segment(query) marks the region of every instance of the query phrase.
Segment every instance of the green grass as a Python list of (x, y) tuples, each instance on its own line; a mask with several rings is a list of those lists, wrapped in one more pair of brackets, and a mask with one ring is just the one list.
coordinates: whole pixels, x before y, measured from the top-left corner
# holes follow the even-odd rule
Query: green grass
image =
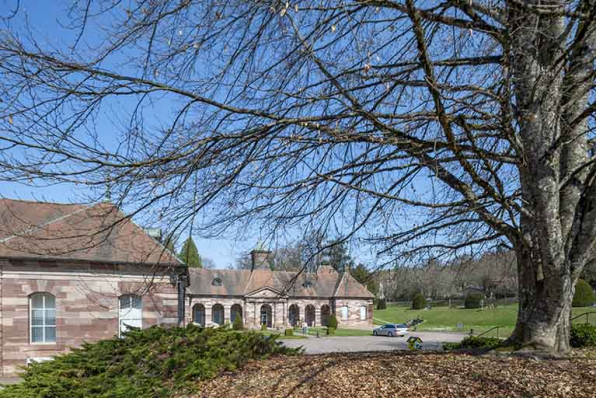
[[(499, 337), (508, 336), (514, 329), (517, 313), (517, 305), (511, 305), (482, 310), (458, 308), (436, 307), (429, 310), (411, 310), (403, 306), (391, 305), (385, 310), (375, 310), (374, 315), (374, 324), (393, 323), (403, 323), (409, 320), (419, 317), (426, 321), (417, 326), (417, 330), (426, 331), (438, 330), (447, 331), (460, 331), (468, 333), (474, 328), (474, 334), (478, 334), (499, 325)], [(573, 316), (589, 312), (596, 312), (596, 308), (573, 308)], [(596, 323), (596, 313), (589, 317), (590, 323)], [(493, 331), (486, 336), (495, 336), (497, 331)], [(464, 324), (461, 329), (456, 328), (458, 323)], [(575, 322), (586, 322), (583, 317)]]
[[(341, 328), (336, 329), (334, 336), (367, 336), (372, 335), (372, 331), (368, 330), (355, 329), (347, 328), (343, 328), (339, 327)], [(316, 335), (317, 331), (318, 331), (321, 337), (327, 336), (325, 327), (311, 327), (308, 331), (308, 335)]]

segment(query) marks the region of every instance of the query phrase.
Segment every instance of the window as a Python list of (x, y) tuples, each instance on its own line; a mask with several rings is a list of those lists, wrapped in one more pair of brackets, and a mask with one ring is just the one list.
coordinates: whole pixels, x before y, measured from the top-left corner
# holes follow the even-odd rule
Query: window
[(341, 314), (342, 320), (347, 320), (348, 318), (349, 311), (348, 310), (348, 306), (343, 306), (342, 309)]
[(205, 313), (205, 308), (203, 304), (197, 304), (193, 306), (194, 312), (193, 318), (195, 323), (201, 325), (201, 326), (205, 326), (205, 318), (206, 320)]
[(360, 320), (366, 320), (367, 313), (367, 309), (366, 306), (361, 306), (360, 309)]
[(120, 335), (131, 327), (142, 328), (142, 298), (136, 295), (126, 295), (119, 298), (119, 331)]
[(212, 282), (212, 285), (215, 286), (222, 286), (222, 280), (219, 278), (214, 278)]
[(307, 280), (303, 282), (302, 285), (304, 288), (308, 288), (312, 287), (312, 282), (309, 280)]
[(36, 293), (30, 296), (30, 339), (31, 343), (56, 343), (56, 306), (55, 297), (48, 293)]

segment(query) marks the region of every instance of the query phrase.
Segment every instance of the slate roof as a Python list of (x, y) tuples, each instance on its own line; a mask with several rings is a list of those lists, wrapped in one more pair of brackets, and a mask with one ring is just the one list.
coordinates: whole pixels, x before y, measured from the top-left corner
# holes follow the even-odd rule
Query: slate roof
[(89, 205), (79, 204), (61, 204), (5, 199), (0, 199), (0, 257), (75, 260), (86, 260), (96, 262), (178, 265), (180, 261), (111, 203), (102, 203)]
[[(374, 298), (373, 294), (368, 291), (365, 286), (356, 281), (349, 273), (338, 273), (329, 267), (320, 267), (319, 272), (315, 273), (303, 273), (283, 271), (273, 271), (268, 269), (240, 270), (197, 269), (189, 268), (190, 282), (188, 289), (189, 294), (208, 296), (244, 296), (263, 288), (269, 288), (286, 294), (291, 297), (326, 297)], [(221, 286), (214, 286), (213, 281), (217, 278), (221, 280)]]

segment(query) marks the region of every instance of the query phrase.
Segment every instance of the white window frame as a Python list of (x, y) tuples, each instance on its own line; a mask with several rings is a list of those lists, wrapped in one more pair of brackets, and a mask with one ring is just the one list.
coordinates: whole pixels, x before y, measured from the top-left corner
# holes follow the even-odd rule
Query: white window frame
[[(44, 292), (37, 292), (29, 296), (29, 337), (30, 344), (41, 345), (55, 345), (57, 340), (57, 330), (56, 321), (57, 317), (56, 304), (56, 297), (50, 293)], [(41, 311), (42, 313), (42, 321), (41, 325), (33, 325), (33, 314), (34, 310)], [(33, 330), (34, 328), (42, 330), (42, 341), (33, 341)], [(54, 310), (54, 325), (47, 325), (47, 311), (51, 310)], [(55, 337), (53, 341), (48, 341), (46, 335), (47, 328), (54, 328), (54, 337)], [(42, 298), (42, 307), (33, 307), (34, 297), (41, 296)], [(53, 308), (46, 305), (46, 297), (51, 296), (54, 300), (54, 304)]]
[(342, 320), (348, 320), (349, 316), (349, 309), (347, 305), (343, 305), (345, 306), (342, 306), (341, 317)]
[(366, 320), (367, 318), (367, 307), (365, 306), (361, 306), (360, 309), (360, 320)]
[[(118, 299), (119, 329), (118, 331), (120, 337), (128, 328), (129, 326), (143, 328), (143, 302), (142, 297), (134, 294), (127, 294), (120, 296)], [(130, 300), (128, 309), (126, 310), (122, 308), (124, 300)], [(133, 308), (134, 299), (138, 299), (138, 303), (140, 303), (140, 308)]]

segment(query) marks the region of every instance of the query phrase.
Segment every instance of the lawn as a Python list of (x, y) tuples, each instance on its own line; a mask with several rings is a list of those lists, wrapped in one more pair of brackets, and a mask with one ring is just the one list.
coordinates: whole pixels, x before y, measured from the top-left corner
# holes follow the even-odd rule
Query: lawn
[(275, 331), (267, 330), (265, 331), (258, 331), (258, 333), (265, 335), (273, 335), (278, 336), (279, 341), (280, 340), (299, 339), (305, 339), (309, 337), (307, 337), (300, 334), (296, 334), (296, 333), (292, 336), (286, 336), (282, 333)]
[[(517, 313), (517, 305), (511, 305), (482, 310), (472, 309), (441, 307), (436, 307), (429, 310), (411, 310), (405, 307), (396, 305), (389, 305), (386, 310), (374, 310), (374, 324), (393, 323), (402, 323), (418, 317), (425, 319), (423, 323), (417, 326), (417, 330), (423, 330), (460, 331), (468, 333), (474, 328), (474, 334), (481, 333), (499, 325), (499, 337), (508, 336), (514, 329)], [(576, 316), (588, 312), (596, 312), (596, 308), (573, 308), (573, 315)], [(596, 314), (589, 317), (590, 323), (596, 323)], [(582, 317), (575, 322), (584, 322), (586, 318)], [(496, 336), (496, 330), (488, 334)], [(458, 324), (462, 324), (462, 329), (458, 328)]]

